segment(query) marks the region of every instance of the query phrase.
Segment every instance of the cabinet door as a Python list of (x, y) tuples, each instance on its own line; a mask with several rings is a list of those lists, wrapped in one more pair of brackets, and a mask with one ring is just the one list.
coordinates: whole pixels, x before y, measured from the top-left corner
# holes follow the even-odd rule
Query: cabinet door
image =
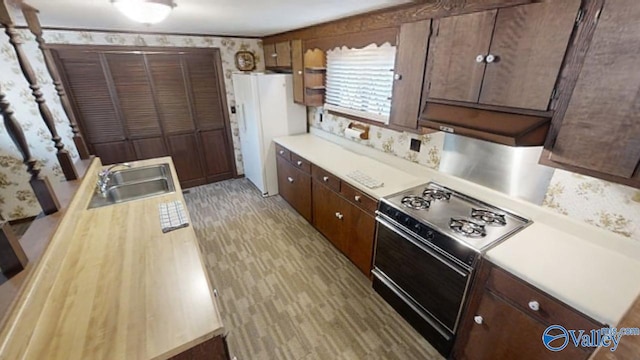
[(552, 151), (551, 160), (585, 169), (618, 177), (622, 179), (635, 179), (629, 184), (640, 188), (640, 171), (637, 170), (640, 159), (640, 65), (638, 60), (640, 45), (640, 21), (640, 6), (636, 0), (606, 1), (599, 20), (567, 109), (563, 119), (554, 119), (554, 125), (560, 126)]
[(265, 67), (276, 67), (277, 65), (277, 57), (276, 48), (275, 44), (264, 44), (263, 46), (265, 65)]
[(430, 30), (431, 20), (425, 20), (423, 21), (403, 24), (400, 29), (398, 48), (395, 65), (395, 78), (393, 89), (390, 120), (390, 124), (404, 128), (413, 129), (417, 128), (421, 94), (423, 83), (423, 75), (425, 66)]
[(490, 360), (497, 359), (519, 359), (523, 360), (550, 359), (587, 359), (590, 353), (574, 347), (571, 343), (563, 350), (559, 352), (549, 351), (543, 344), (541, 339), (546, 326), (536, 321), (517, 309), (508, 304), (489, 291), (485, 291), (475, 315), (482, 317), (482, 324), (474, 323), (470, 330), (468, 340), (458, 359)]
[(81, 128), (89, 144), (122, 141), (127, 138), (116, 107), (110, 95), (108, 82), (102, 66), (101, 55), (96, 53), (86, 53), (82, 51), (67, 50), (69, 51), (56, 51), (56, 58), (65, 82), (65, 87), (71, 100)]
[(346, 225), (348, 229), (347, 240), (347, 256), (365, 275), (369, 276), (372, 267), (373, 249), (375, 229), (375, 221), (374, 217), (368, 214), (354, 205), (350, 205), (349, 210), (348, 221)]
[(174, 54), (150, 54), (146, 56), (149, 74), (151, 80), (153, 85), (153, 90), (162, 127), (164, 134), (171, 134), (195, 131), (195, 127), (187, 93), (187, 86), (185, 82), (184, 71), (181, 57)]
[(433, 48), (429, 55), (433, 62), (427, 81), (430, 81), (429, 98), (463, 101), (474, 103), (478, 101), (485, 67), (485, 63), (476, 61), (477, 56), (487, 54), (490, 46), (492, 33), (496, 14), (496, 10), (488, 11), (440, 19)]
[(577, 0), (565, 0), (561, 1), (551, 1), (500, 9), (497, 15), (494, 33), (489, 54), (493, 55), (497, 60), (487, 64), (481, 91), (480, 103), (494, 105), (546, 111), (559, 73), (581, 1)]
[(103, 165), (108, 165), (137, 160), (136, 155), (130, 141), (117, 141), (119, 142), (97, 143), (92, 145), (94, 155), (100, 158)]
[(278, 67), (291, 67), (291, 49), (289, 41), (283, 41), (285, 42), (280, 42), (275, 45), (277, 57), (276, 58), (276, 63)]
[(180, 182), (183, 188), (187, 188), (204, 184), (206, 181), (198, 150), (199, 148), (195, 134), (169, 135), (167, 139), (170, 154), (171, 154), (176, 170), (179, 175)]
[(168, 156), (169, 154), (166, 148), (165, 139), (162, 137), (155, 137), (153, 138), (149, 138), (133, 140), (132, 143), (135, 151), (136, 157), (139, 160), (148, 159), (158, 157)]
[(222, 74), (219, 73), (219, 69), (211, 55), (207, 55), (189, 54), (184, 56), (184, 61), (187, 67), (188, 75), (188, 81), (191, 86), (191, 96), (193, 103), (193, 110), (196, 126), (201, 130), (207, 130), (220, 129), (225, 127), (225, 120), (223, 96), (225, 96), (221, 78)]
[(109, 53), (105, 55), (111, 75), (121, 115), (127, 132), (130, 139), (156, 136), (161, 136), (162, 134), (158, 118), (149, 79), (147, 75), (144, 56), (137, 54), (117, 54)]
[(292, 68), (293, 90), (293, 94), (294, 102), (301, 104), (304, 104), (304, 63), (302, 44), (302, 40), (291, 40), (291, 64)]
[(229, 149), (231, 148), (227, 142), (226, 134), (223, 129), (199, 132), (201, 148), (204, 158), (204, 162), (207, 178), (207, 182), (213, 182), (231, 178), (233, 175), (232, 163), (233, 159)]
[(286, 160), (280, 156), (276, 156), (279, 194), (297, 211), (308, 221), (312, 222), (312, 202), (311, 177), (297, 169)]
[(318, 182), (314, 179), (312, 184), (313, 196), (313, 224), (337, 249), (346, 254), (348, 253), (347, 243), (347, 239), (345, 235), (345, 222), (349, 222), (348, 215), (349, 217), (348, 209), (350, 205), (334, 191)]

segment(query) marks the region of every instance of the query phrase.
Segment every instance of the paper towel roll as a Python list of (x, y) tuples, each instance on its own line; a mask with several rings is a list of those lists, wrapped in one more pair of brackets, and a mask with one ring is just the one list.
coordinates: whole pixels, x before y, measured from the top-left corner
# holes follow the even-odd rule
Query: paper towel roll
[(361, 134), (364, 133), (364, 130), (353, 128), (346, 128), (345, 131), (345, 137), (350, 138), (356, 139), (360, 139), (361, 138)]

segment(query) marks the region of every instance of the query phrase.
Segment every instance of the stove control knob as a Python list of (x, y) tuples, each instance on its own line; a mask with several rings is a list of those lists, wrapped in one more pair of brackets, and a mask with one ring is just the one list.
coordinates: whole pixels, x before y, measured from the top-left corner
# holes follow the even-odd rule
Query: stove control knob
[(420, 224), (416, 224), (414, 225), (414, 229), (416, 232), (420, 232), (421, 228), (421, 225)]
[(399, 211), (395, 211), (394, 216), (394, 217), (398, 218), (400, 216), (400, 212)]
[(478, 315), (474, 317), (474, 321), (475, 323), (480, 325), (483, 324), (483, 317)]

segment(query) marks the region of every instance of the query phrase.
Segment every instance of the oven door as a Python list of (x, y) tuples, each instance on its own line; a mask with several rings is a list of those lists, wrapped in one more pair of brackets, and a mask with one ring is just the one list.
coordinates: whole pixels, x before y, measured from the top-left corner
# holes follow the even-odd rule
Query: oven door
[[(399, 295), (403, 295), (403, 301), (413, 308), (417, 308), (422, 311), (422, 315), (433, 319), (453, 334), (456, 329), (465, 296), (471, 277), (471, 272), (457, 264), (427, 243), (404, 231), (397, 225), (379, 215), (376, 219), (377, 223), (377, 241), (374, 268), (374, 274), (385, 281)], [(437, 232), (435, 236), (444, 236)]]

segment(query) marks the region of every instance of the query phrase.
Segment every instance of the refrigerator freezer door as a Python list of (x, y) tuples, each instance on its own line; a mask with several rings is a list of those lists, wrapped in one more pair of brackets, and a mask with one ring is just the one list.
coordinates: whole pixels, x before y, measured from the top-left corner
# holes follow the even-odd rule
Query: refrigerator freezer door
[(260, 110), (260, 100), (258, 95), (257, 76), (241, 74), (234, 74), (233, 79), (238, 115), (239, 134), (241, 145), (242, 157), (245, 177), (249, 179), (263, 194), (267, 193), (265, 182), (263, 150), (263, 145), (262, 124)]

